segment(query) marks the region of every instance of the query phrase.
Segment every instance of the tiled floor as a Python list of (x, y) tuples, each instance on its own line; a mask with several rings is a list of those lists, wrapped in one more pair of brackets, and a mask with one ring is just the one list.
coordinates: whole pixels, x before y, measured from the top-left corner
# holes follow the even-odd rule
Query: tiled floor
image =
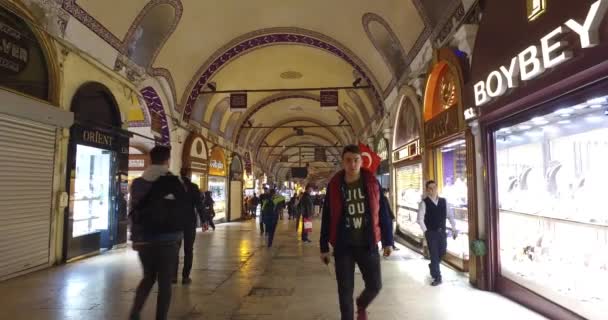
[[(338, 319), (337, 291), (332, 269), (320, 263), (318, 256), (318, 231), (313, 235), (313, 244), (303, 244), (298, 241), (293, 223), (283, 220), (280, 224), (273, 250), (266, 249), (254, 222), (234, 223), (219, 225), (216, 232), (197, 233), (193, 277), (194, 283), (189, 286), (175, 285), (170, 319), (229, 319), (238, 320), (261, 319), (315, 320)], [(136, 253), (129, 249), (120, 249), (75, 263), (42, 271), (0, 283), (0, 319), (79, 319), (126, 319), (141, 272)], [(497, 295), (472, 289), (464, 277), (444, 267), (444, 284), (439, 287), (429, 287), (427, 273), (427, 260), (403, 248), (391, 258), (382, 262), (384, 285), (383, 291), (369, 310), (371, 319), (517, 319), (534, 320), (543, 318), (512, 302)], [(152, 294), (146, 305), (143, 319), (153, 319), (156, 296)], [(361, 288), (362, 282), (358, 278), (357, 289)]]

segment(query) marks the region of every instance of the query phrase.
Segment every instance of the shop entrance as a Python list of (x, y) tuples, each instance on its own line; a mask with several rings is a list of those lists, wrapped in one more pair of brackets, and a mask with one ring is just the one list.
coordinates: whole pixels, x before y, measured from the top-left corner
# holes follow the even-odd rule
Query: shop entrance
[(74, 179), (73, 202), (74, 214), (72, 230), (72, 237), (76, 238), (96, 233), (99, 233), (100, 248), (108, 249), (112, 247), (112, 241), (109, 233), (110, 229), (110, 222), (111, 194), (113, 194), (112, 178), (111, 173), (114, 166), (115, 155), (110, 151), (83, 145), (77, 145), (76, 156), (76, 175)]
[(65, 212), (64, 260), (68, 261), (72, 259), (98, 253), (126, 241), (126, 202), (121, 186), (126, 184), (128, 168), (128, 149), (129, 137), (120, 128), (120, 118), (116, 104), (109, 90), (99, 84), (89, 83), (80, 88), (73, 100), (72, 105), (76, 123), (71, 127), (67, 171), (69, 175), (67, 181), (67, 190), (69, 190), (69, 202)]

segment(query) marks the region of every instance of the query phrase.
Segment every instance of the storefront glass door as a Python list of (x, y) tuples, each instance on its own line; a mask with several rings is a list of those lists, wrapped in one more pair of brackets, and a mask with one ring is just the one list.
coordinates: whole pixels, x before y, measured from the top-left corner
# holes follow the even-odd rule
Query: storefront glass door
[[(469, 260), (468, 217), (468, 199), (467, 176), (466, 149), (466, 143), (464, 139), (458, 139), (458, 140), (445, 144), (435, 149), (434, 156), (436, 181), (439, 188), (440, 196), (446, 198), (449, 207), (448, 210), (452, 210), (456, 221), (456, 227), (459, 233), (457, 239), (448, 236), (448, 252), (460, 259), (465, 260)], [(448, 228), (452, 228), (448, 222)]]
[[(72, 238), (76, 238), (99, 232), (102, 240), (109, 238), (110, 226), (110, 222), (112, 179), (111, 173), (112, 159), (112, 152), (107, 150), (100, 149), (82, 145), (77, 145), (75, 179), (73, 182), (73, 193), (72, 198), (73, 204), (73, 215)], [(99, 244), (103, 247), (109, 247), (109, 244)]]
[(604, 319), (608, 313), (608, 212), (605, 206), (608, 156), (608, 97), (594, 97), (586, 103), (564, 107), (541, 117), (536, 117), (509, 127), (502, 128), (493, 134), (496, 147), (496, 171), (499, 208), (499, 230), (501, 275), (591, 319)]

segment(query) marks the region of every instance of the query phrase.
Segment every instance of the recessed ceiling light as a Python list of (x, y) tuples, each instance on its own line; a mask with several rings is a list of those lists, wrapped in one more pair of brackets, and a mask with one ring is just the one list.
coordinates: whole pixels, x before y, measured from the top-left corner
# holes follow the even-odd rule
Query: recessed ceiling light
[(581, 104), (571, 107), (576, 110), (581, 110), (587, 108), (587, 104)]
[(600, 97), (592, 99), (591, 99), (586, 102), (589, 104), (599, 104), (606, 103), (607, 101), (606, 97)]
[(573, 111), (569, 108), (562, 108), (564, 109), (560, 109), (556, 111), (555, 110), (555, 114), (562, 115), (570, 115), (572, 112)]
[(595, 105), (590, 105), (590, 108), (594, 109), (598, 109), (602, 107), (602, 105), (600, 104), (593, 104)]
[(527, 135), (531, 137), (538, 137), (543, 136), (543, 131), (537, 130), (531, 130), (533, 131), (529, 131), (525, 133)]
[(520, 125), (518, 128), (522, 130), (528, 130), (532, 128), (530, 125)]
[(303, 77), (302, 73), (295, 71), (287, 71), (282, 73), (281, 72), (280, 77), (283, 79), (290, 80), (299, 79)]
[(550, 123), (542, 117), (537, 117), (532, 119), (532, 122), (537, 125), (544, 125)]
[(566, 124), (570, 124), (571, 122), (571, 120), (562, 120), (557, 123), (559, 124), (563, 124), (561, 125)]
[(604, 118), (597, 116), (588, 116), (590, 117), (586, 117), (585, 120), (590, 123), (598, 123), (603, 121), (604, 119)]

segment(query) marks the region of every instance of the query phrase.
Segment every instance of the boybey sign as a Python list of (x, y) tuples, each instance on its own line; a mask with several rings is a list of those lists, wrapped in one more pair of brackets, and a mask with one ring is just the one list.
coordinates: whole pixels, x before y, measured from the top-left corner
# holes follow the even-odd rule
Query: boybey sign
[(599, 27), (605, 16), (608, 9), (608, 0), (599, 0), (592, 4), (583, 24), (578, 21), (571, 19), (556, 28), (540, 40), (540, 46), (534, 45), (527, 48), (516, 56), (512, 58), (508, 66), (500, 66), (499, 70), (491, 71), (486, 80), (475, 83), (474, 88), (476, 106), (481, 106), (489, 102), (493, 99), (504, 95), (510, 89), (517, 87), (520, 81), (525, 82), (537, 77), (547, 70), (556, 67), (573, 57), (572, 51), (565, 49), (567, 42), (558, 40), (567, 32), (574, 32), (579, 36), (581, 49), (592, 48), (599, 44)]

